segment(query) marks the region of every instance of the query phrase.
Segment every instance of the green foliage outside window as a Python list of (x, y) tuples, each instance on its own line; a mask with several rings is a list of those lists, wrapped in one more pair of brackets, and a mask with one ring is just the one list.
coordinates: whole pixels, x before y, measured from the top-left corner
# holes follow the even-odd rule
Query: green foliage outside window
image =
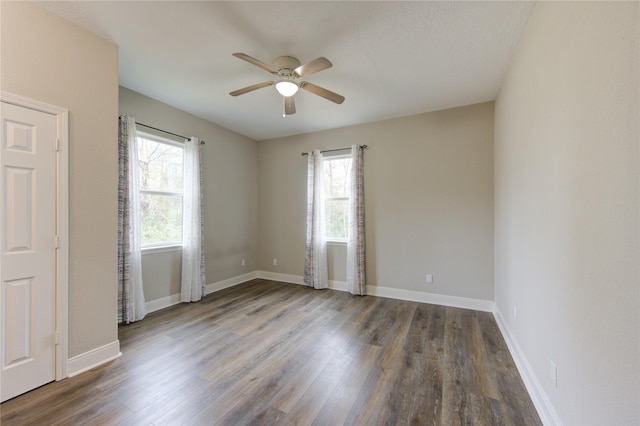
[(182, 196), (171, 196), (155, 194), (146, 194), (142, 193), (140, 198), (141, 208), (141, 245), (144, 246), (165, 244), (182, 242)]
[(138, 142), (141, 216), (141, 245), (146, 246), (181, 243), (182, 239), (182, 203), (183, 181), (183, 163), (184, 149), (178, 146), (162, 143), (139, 136)]
[(347, 158), (342, 158), (330, 159), (324, 159), (323, 165), (324, 175), (325, 217), (326, 238), (335, 240), (340, 239), (345, 239), (348, 237), (349, 206), (349, 195), (350, 190), (349, 179), (349, 175), (351, 164), (351, 159)]

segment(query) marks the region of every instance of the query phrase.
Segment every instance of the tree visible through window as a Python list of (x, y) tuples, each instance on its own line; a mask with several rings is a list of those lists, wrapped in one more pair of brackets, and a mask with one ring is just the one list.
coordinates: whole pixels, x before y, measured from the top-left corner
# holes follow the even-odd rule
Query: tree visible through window
[(347, 240), (348, 234), (349, 217), (350, 175), (351, 159), (342, 157), (328, 157), (323, 162), (324, 180), (325, 222), (326, 236), (327, 240), (342, 241)]
[(152, 135), (143, 134), (137, 138), (139, 159), (140, 198), (141, 210), (140, 214), (141, 228), (141, 245), (145, 247), (178, 244), (182, 244), (182, 214), (183, 180), (184, 148), (178, 144)]

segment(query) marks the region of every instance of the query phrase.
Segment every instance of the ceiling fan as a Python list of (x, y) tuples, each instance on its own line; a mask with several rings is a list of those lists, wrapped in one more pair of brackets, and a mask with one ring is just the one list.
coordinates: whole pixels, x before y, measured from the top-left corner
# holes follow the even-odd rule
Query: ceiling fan
[(298, 59), (290, 56), (281, 56), (275, 59), (272, 66), (243, 53), (233, 53), (233, 56), (246, 61), (261, 68), (278, 77), (277, 81), (266, 81), (249, 86), (230, 92), (230, 96), (237, 96), (262, 88), (275, 85), (276, 90), (284, 97), (284, 112), (283, 116), (295, 114), (296, 110), (295, 105), (295, 101), (293, 96), (300, 88), (338, 104), (344, 102), (345, 98), (338, 94), (308, 82), (300, 79), (333, 66), (327, 58), (321, 57), (313, 60), (303, 65)]

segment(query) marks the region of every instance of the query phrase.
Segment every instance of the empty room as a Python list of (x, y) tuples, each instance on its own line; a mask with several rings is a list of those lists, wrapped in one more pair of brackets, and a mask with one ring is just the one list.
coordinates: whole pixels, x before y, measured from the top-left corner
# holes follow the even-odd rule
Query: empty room
[(0, 3), (0, 238), (1, 424), (6, 425), (427, 425), (640, 425), (640, 1), (5, 1)]

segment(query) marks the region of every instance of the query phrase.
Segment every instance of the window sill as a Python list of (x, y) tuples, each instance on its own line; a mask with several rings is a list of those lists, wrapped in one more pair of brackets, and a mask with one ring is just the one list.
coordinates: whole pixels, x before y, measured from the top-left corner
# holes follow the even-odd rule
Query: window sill
[(344, 240), (326, 240), (327, 245), (343, 246), (347, 246), (348, 242), (346, 239)]
[(145, 255), (152, 254), (167, 252), (181, 251), (182, 249), (182, 245), (168, 245), (166, 246), (158, 246), (142, 248), (141, 251), (141, 255)]

